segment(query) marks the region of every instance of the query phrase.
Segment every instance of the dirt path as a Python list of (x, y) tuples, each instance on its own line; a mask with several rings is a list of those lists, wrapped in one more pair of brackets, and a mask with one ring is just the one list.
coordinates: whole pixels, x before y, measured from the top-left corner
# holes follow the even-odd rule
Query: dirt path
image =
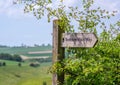
[(45, 56), (33, 57), (29, 57), (22, 55), (20, 55), (23, 60), (34, 59), (45, 59), (49, 58), (49, 56)]
[(29, 58), (29, 57), (22, 55), (19, 56), (24, 60), (28, 60)]
[(46, 51), (38, 51), (32, 52), (28, 52), (28, 54), (39, 54), (48, 53), (52, 53), (52, 51), (50, 50)]

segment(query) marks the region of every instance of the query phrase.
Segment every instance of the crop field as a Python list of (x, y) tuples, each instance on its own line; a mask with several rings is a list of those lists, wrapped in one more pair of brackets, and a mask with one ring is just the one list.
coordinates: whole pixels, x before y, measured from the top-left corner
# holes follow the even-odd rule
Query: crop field
[(6, 62), (6, 66), (0, 66), (0, 85), (43, 85), (43, 82), (46, 82), (47, 85), (51, 85), (52, 78), (50, 77), (52, 77), (50, 73), (48, 73), (48, 69), (49, 69), (51, 64), (50, 62), (46, 63), (41, 63), (39, 67), (30, 67), (29, 64), (31, 62), (24, 62), (20, 65), (22, 66), (18, 66), (18, 62), (11, 61), (1, 60), (0, 61), (1, 62)]

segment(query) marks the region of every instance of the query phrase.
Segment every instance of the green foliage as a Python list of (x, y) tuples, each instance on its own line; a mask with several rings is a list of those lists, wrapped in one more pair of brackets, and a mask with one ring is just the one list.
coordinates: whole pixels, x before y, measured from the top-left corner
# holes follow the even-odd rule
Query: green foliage
[[(119, 72), (120, 74), (119, 66), (120, 68), (120, 42), (114, 41), (110, 41), (108, 42), (99, 42), (95, 48), (87, 49), (79, 49), (79, 50), (79, 54), (76, 53), (77, 57), (70, 57), (66, 59), (61, 63), (58, 62), (54, 65), (53, 66), (52, 70), (57, 73), (59, 74), (63, 72), (65, 73), (66, 77), (65, 81), (65, 85), (104, 85), (102, 84), (109, 85), (118, 85), (120, 82), (120, 77)], [(77, 50), (76, 52), (78, 51), (78, 49), (70, 49), (73, 50)], [(62, 67), (63, 64), (64, 66), (64, 68), (60, 68)]]
[(116, 41), (117, 39), (120, 43), (120, 34), (118, 34), (116, 38)]

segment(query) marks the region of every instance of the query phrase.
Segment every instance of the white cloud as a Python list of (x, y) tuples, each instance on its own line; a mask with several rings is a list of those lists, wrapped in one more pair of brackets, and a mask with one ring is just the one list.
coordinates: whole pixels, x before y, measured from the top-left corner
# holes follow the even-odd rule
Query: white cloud
[(0, 8), (6, 8), (11, 6), (12, 4), (12, 0), (0, 0)]
[(13, 0), (0, 0), (0, 15), (2, 15), (6, 16), (10, 18), (17, 18), (17, 19), (25, 17), (31, 17), (31, 15), (27, 14), (24, 13), (24, 7), (20, 5), (17, 5), (13, 4)]
[(11, 9), (12, 4), (12, 0), (0, 0), (0, 13), (3, 13), (7, 11), (7, 9), (8, 11), (10, 7)]
[(67, 6), (73, 6), (79, 1), (77, 0), (64, 0), (64, 4)]

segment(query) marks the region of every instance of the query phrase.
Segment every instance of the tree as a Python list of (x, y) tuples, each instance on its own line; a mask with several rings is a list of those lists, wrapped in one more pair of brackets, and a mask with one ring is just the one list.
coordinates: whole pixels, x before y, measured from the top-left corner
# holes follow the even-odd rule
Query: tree
[(23, 65), (19, 62), (18, 65), (20, 67)]
[(22, 58), (17, 54), (12, 55), (7, 53), (0, 53), (0, 59), (7, 60), (19, 61), (20, 63), (22, 60)]
[[(78, 6), (75, 6), (69, 7), (64, 4), (64, 0), (60, 0), (58, 6), (53, 8), (53, 7), (49, 6), (53, 3), (52, 0), (34, 0), (27, 2), (26, 0), (25, 3), (25, 12), (31, 12), (38, 18), (36, 19), (40, 19), (44, 16), (47, 15), (48, 19), (48, 22), (50, 22), (52, 18), (56, 17), (56, 18), (61, 20), (62, 21), (58, 24), (63, 27), (63, 26), (66, 28), (62, 28), (67, 32), (74, 32), (74, 27), (71, 23), (73, 20), (79, 24), (78, 30), (82, 32), (93, 32), (96, 34), (97, 34), (99, 41), (97, 45), (93, 48), (88, 49), (84, 48), (78, 48), (76, 49), (72, 48), (68, 48), (69, 54), (70, 57), (64, 60), (65, 61), (61, 61), (62, 63), (56, 62), (58, 63), (54, 64), (52, 69), (51, 72), (55, 72), (59, 74), (60, 73), (64, 72), (66, 74), (65, 83), (67, 85), (113, 85), (117, 85), (120, 83), (119, 69), (118, 67), (120, 66), (119, 61), (120, 63), (120, 52), (119, 54), (120, 48), (119, 35), (118, 35), (120, 32), (120, 26), (119, 21), (115, 24), (114, 25), (110, 24), (110, 26), (106, 25), (105, 21), (110, 21), (108, 20), (112, 17), (110, 16), (115, 16), (116, 11), (114, 11), (111, 13), (108, 11), (104, 10), (99, 7), (98, 7), (94, 9), (93, 10), (92, 5), (94, 5), (94, 0), (82, 0), (82, 4), (83, 8), (81, 11)], [(98, 30), (101, 30), (101, 33), (98, 33)], [(62, 65), (64, 65), (64, 68), (61, 68)]]
[(3, 66), (6, 66), (6, 62), (3, 62)]

